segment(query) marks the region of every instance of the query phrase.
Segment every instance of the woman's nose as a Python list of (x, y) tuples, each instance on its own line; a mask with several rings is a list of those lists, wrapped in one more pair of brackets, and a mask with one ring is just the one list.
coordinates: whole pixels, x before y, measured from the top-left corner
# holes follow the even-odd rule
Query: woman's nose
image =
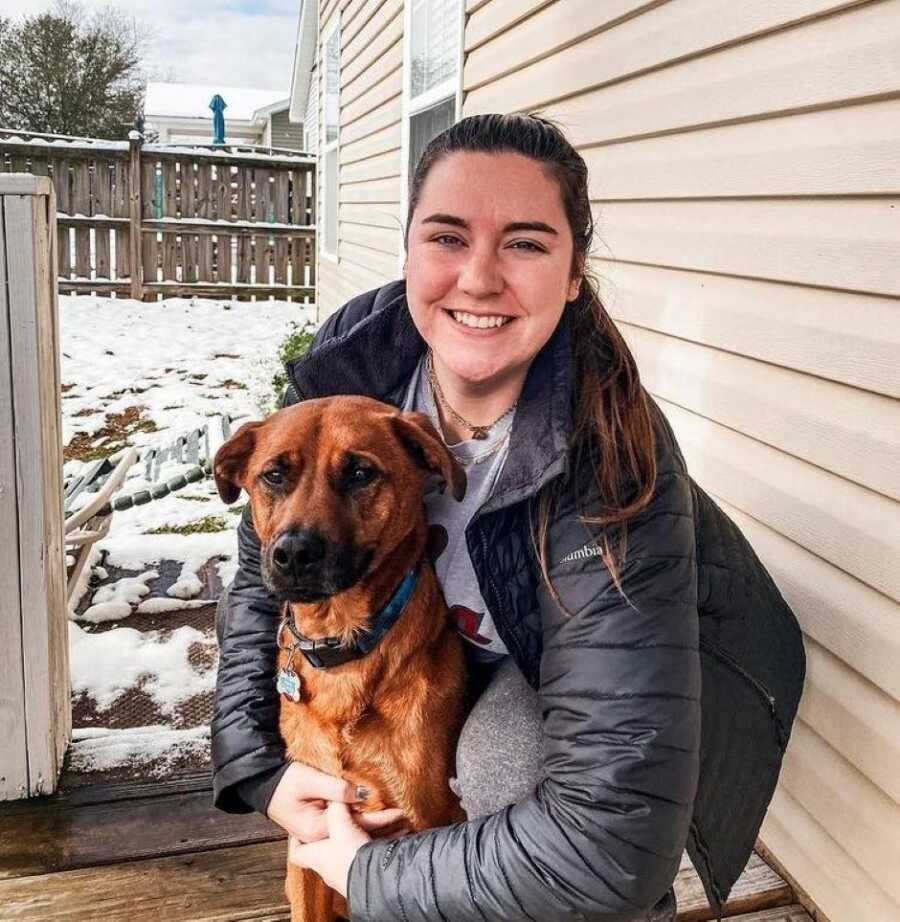
[(468, 257), (461, 268), (458, 281), (458, 286), (460, 290), (473, 297), (482, 297), (499, 293), (503, 288), (503, 278), (497, 258), (493, 248), (482, 248), (472, 247), (468, 253)]

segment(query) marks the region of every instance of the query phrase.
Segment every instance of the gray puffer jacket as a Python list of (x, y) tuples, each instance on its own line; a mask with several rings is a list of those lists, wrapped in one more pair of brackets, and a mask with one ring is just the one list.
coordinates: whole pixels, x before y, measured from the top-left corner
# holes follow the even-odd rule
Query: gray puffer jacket
[[(649, 507), (629, 523), (627, 560), (618, 592), (579, 513), (592, 511), (591, 479), (572, 462), (568, 449), (574, 383), (569, 311), (531, 366), (517, 410), (508, 459), (492, 496), (469, 525), (465, 536), (481, 591), (503, 641), (542, 702), (546, 776), (530, 797), (494, 815), (393, 840), (372, 840), (358, 851), (348, 877), (348, 904), (353, 922), (525, 920), (553, 922), (631, 918), (653, 906), (672, 885), (685, 845), (717, 911), (749, 858), (775, 784), (801, 693), (806, 668), (800, 630), (788, 605), (736, 526), (689, 477), (672, 431), (653, 403), (658, 449), (658, 486)], [(278, 704), (273, 679), (278, 606), (259, 577), (259, 540), (248, 516), (239, 526), (239, 568), (229, 596), (212, 729), (215, 801), (224, 811), (246, 811), (248, 802), (263, 810), (285, 762), (276, 722)], [(286, 402), (334, 394), (363, 394), (398, 405), (425, 346), (410, 318), (401, 281), (353, 299), (325, 323), (310, 354), (290, 364)], [(530, 537), (529, 516), (537, 490), (556, 477), (563, 489), (549, 533), (550, 576), (569, 614), (561, 613), (543, 584)]]

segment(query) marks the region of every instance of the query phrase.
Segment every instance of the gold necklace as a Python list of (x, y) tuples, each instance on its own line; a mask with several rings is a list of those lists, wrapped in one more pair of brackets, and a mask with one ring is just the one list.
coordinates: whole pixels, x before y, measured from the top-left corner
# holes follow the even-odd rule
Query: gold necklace
[(482, 454), (472, 458), (467, 458), (458, 454), (452, 447), (447, 446), (448, 450), (460, 464), (466, 467), (477, 465), (483, 462), (494, 455), (509, 442), (511, 430), (510, 429), (503, 438), (499, 439), (492, 447)]
[(471, 430), (473, 439), (482, 440), (487, 439), (490, 429), (516, 409), (518, 400), (492, 422), (485, 425), (475, 425), (462, 418), (448, 402), (442, 390), (433, 366), (433, 352), (429, 349), (426, 360), (426, 367), (433, 395), (445, 408), (456, 422)]

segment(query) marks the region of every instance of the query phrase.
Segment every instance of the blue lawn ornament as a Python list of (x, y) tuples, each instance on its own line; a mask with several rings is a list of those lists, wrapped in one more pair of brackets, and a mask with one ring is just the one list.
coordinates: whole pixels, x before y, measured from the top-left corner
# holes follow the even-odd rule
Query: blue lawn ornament
[(227, 105), (223, 98), (217, 93), (210, 102), (209, 106), (213, 113), (213, 129), (214, 131), (213, 144), (225, 144), (225, 129), (224, 110)]

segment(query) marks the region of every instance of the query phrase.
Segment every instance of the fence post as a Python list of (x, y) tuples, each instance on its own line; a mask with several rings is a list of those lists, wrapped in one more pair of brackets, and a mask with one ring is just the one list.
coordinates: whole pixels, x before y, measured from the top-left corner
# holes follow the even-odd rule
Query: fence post
[(0, 176), (0, 519), (0, 801), (51, 793), (56, 787), (66, 745), (71, 734), (71, 709), (68, 658), (68, 630), (64, 544), (58, 314), (56, 287), (56, 203), (49, 178), (18, 174)]
[(129, 230), (131, 274), (130, 295), (132, 299), (143, 300), (143, 277), (141, 235), (142, 210), (141, 159), (142, 135), (133, 129), (129, 134), (130, 175), (129, 180), (130, 190), (129, 203), (130, 207), (129, 218)]

